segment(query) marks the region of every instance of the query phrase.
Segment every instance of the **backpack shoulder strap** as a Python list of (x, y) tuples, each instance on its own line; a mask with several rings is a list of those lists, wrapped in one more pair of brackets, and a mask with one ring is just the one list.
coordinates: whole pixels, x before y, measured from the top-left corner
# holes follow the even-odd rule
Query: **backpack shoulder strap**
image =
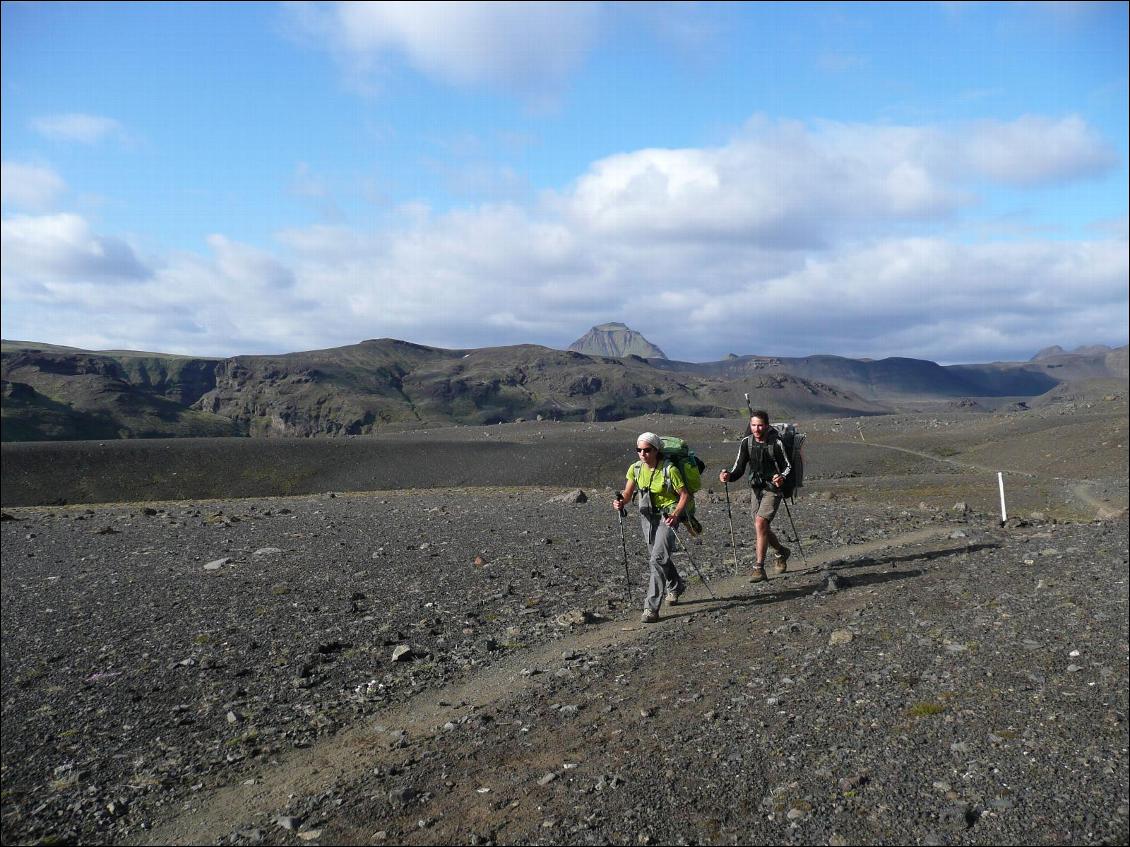
[(633, 463), (630, 469), (632, 475), (631, 477), (632, 481), (638, 485), (641, 469), (642, 462), (637, 460), (637, 461)]

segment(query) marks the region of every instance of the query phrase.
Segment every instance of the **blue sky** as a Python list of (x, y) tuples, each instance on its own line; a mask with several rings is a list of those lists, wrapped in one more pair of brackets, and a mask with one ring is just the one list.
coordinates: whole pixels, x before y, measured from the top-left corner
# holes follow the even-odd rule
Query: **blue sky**
[(699, 4), (473, 3), (4, 3), (2, 9), (2, 337), (100, 349), (138, 349), (216, 356), (315, 349), (386, 336), (455, 349), (530, 342), (563, 348), (594, 324), (616, 320), (642, 332), (674, 358), (701, 362), (737, 354), (907, 356), (954, 362), (1027, 359), (1045, 345), (1126, 344), (1128, 309), (1128, 31), (1126, 3)]

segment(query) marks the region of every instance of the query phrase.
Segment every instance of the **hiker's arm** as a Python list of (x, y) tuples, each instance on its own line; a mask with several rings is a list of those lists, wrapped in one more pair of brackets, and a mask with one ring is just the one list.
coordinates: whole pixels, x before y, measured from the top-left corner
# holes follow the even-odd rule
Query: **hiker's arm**
[(665, 522), (670, 526), (675, 526), (682, 518), (690, 497), (688, 489), (685, 487), (679, 490), (680, 495), (677, 503), (671, 514), (665, 518)]
[(719, 475), (720, 481), (725, 482), (740, 479), (744, 472), (748, 457), (747, 439), (743, 438), (740, 444), (738, 454), (732, 468), (728, 470), (722, 470)]
[(773, 479), (773, 485), (779, 488), (784, 484), (786, 478), (791, 471), (791, 464), (781, 441), (777, 440), (774, 445), (774, 453), (777, 458), (775, 462), (777, 469), (777, 473)]
[(624, 490), (618, 494), (617, 498), (613, 501), (612, 506), (616, 511), (621, 511), (630, 500), (635, 490), (635, 481), (628, 479)]

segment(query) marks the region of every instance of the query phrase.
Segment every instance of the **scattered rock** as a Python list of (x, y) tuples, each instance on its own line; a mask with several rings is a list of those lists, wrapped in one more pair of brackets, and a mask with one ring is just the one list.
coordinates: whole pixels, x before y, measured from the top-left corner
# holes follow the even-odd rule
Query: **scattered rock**
[(851, 585), (850, 579), (832, 570), (827, 570), (821, 573), (822, 579), (821, 585), (818, 591), (822, 593), (833, 593), (838, 591)]
[(571, 491), (549, 498), (548, 502), (553, 503), (579, 504), (587, 502), (588, 498), (582, 489), (575, 489)]
[(574, 609), (555, 617), (555, 623), (561, 627), (569, 627), (595, 623), (605, 620), (594, 612), (582, 609)]
[(390, 791), (388, 796), (390, 802), (396, 805), (406, 805), (417, 799), (420, 795), (416, 789), (410, 786), (403, 786)]
[(391, 657), (391, 662), (399, 662), (408, 661), (413, 658), (413, 652), (411, 646), (404, 644), (400, 644), (394, 648)]

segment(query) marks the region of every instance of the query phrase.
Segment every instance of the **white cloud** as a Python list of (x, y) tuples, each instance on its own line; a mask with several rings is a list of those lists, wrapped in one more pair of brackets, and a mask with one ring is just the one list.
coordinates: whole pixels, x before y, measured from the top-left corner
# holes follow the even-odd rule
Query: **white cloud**
[(428, 2), (346, 2), (321, 5), (304, 4), (294, 9), (302, 27), (348, 62), (353, 70), (362, 75), (369, 74), (391, 55), (399, 56), (419, 72), (449, 84), (464, 86), (494, 86), (528, 96), (552, 95), (570, 73), (582, 61), (595, 38), (600, 4), (579, 2)]
[(769, 247), (814, 247), (895, 223), (946, 219), (978, 201), (973, 186), (982, 181), (1021, 186), (1067, 182), (1114, 168), (1118, 160), (1096, 132), (1075, 116), (1058, 120), (1024, 117), (1012, 122), (987, 122), (972, 126), (941, 127), (883, 126), (821, 122), (810, 125), (756, 118), (732, 141), (719, 148), (649, 149), (609, 157), (593, 164), (563, 201), (577, 224), (617, 237), (665, 237), (689, 240), (705, 238), (746, 239)]
[(767, 351), (797, 355), (811, 352), (814, 338), (825, 342), (820, 351), (856, 356), (909, 355), (952, 361), (1034, 354), (1040, 345), (1027, 352), (1027, 338), (1095, 338), (1110, 342), (1125, 338), (1127, 318), (1126, 283), (1130, 270), (1126, 239), (1082, 242), (1040, 242), (964, 245), (937, 239), (886, 239), (870, 245), (844, 249), (808, 262), (791, 273), (756, 282), (710, 299), (696, 315), (695, 326), (724, 325), (732, 315), (749, 313), (748, 304), (757, 303), (773, 317), (764, 334)]
[(622, 236), (667, 236), (685, 239), (716, 237), (751, 239), (760, 244), (781, 247), (822, 244), (829, 238), (883, 221), (942, 217), (971, 202), (967, 192), (938, 178), (930, 131), (913, 128), (856, 126), (828, 123), (812, 128), (796, 123), (755, 119), (740, 136), (723, 147), (710, 149), (644, 150), (599, 160), (582, 176), (566, 202), (579, 225)]
[(212, 235), (207, 239), (216, 256), (216, 267), (231, 283), (249, 294), (258, 289), (274, 290), (292, 288), (295, 282), (293, 272), (269, 254), (256, 248), (235, 242), (221, 235)]
[[(388, 336), (453, 348), (536, 342), (563, 347), (596, 323), (621, 319), (679, 359), (706, 360), (732, 352), (795, 355), (828, 352), (857, 356), (910, 355), (951, 362), (1025, 358), (1047, 344), (1125, 343), (1128, 253), (1125, 221), (1086, 240), (997, 240), (969, 238), (907, 237), (922, 222), (944, 222), (968, 212), (985, 180), (1025, 184), (995, 156), (975, 160), (978, 138), (956, 128), (774, 123), (758, 119), (726, 145), (707, 149), (641, 150), (597, 161), (569, 188), (536, 204), (496, 203), (439, 214), (421, 204), (398, 209), (399, 228), (374, 230), (322, 225), (280, 232), (278, 250), (268, 251), (219, 234), (209, 238), (210, 255), (176, 254), (148, 273), (126, 243), (97, 235), (74, 214), (4, 221), (4, 335), (76, 344), (102, 327), (121, 326), (120, 336), (146, 348), (214, 355), (311, 349)], [(1066, 122), (1023, 120), (991, 128), (1004, 148), (1021, 149), (1060, 127), (1069, 140), (1036, 171), (1062, 180), (1083, 175), (1096, 144), (1089, 129)], [(52, 303), (51, 338), (25, 317), (34, 304)]]
[(1025, 116), (1011, 122), (987, 121), (975, 125), (964, 142), (955, 145), (971, 168), (989, 178), (1005, 183), (1023, 186), (1058, 182), (1067, 179), (1096, 175), (1118, 165), (1118, 153), (1077, 115), (1057, 120), (1036, 116)]
[(72, 284), (133, 282), (146, 278), (150, 273), (129, 244), (119, 238), (96, 235), (82, 217), (68, 213), (38, 216), (21, 215), (3, 220), (1, 226), (4, 261), (2, 271), (6, 297), (10, 288), (25, 285), (65, 288)]
[(48, 167), (4, 160), (0, 166), (0, 201), (5, 206), (9, 206), (25, 211), (41, 212), (50, 209), (66, 189), (65, 181), (52, 169)]
[(117, 120), (103, 116), (78, 113), (69, 113), (41, 116), (33, 119), (30, 124), (34, 130), (49, 139), (94, 144), (108, 137), (116, 137), (124, 140), (126, 136), (124, 128)]

